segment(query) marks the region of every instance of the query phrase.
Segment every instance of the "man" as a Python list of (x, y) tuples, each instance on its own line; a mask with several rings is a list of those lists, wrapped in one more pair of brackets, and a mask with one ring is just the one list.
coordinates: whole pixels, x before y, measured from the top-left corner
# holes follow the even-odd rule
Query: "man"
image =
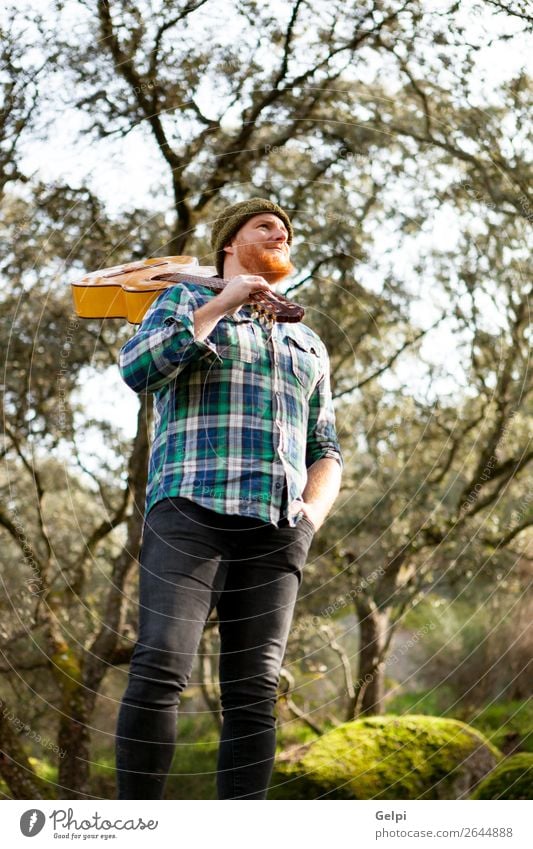
[(267, 328), (251, 315), (251, 294), (270, 290), (293, 270), (289, 255), (293, 232), (288, 214), (276, 204), (259, 197), (228, 207), (211, 228), (218, 274), (229, 280), (221, 294), (188, 282), (165, 290), (152, 305), (137, 333), (121, 348), (120, 367), (124, 381), (137, 393), (155, 393), (156, 419), (150, 462), (140, 563), (140, 607), (139, 632), (117, 726), (118, 798), (161, 798), (175, 748), (178, 697), (187, 685), (205, 621), (216, 606), (220, 633), (220, 684), (223, 721), (217, 770), (218, 798), (266, 799), (275, 751), (275, 705), (279, 675), (303, 567), (314, 534), (326, 517), (339, 491), (342, 462), (335, 430), (327, 351), (317, 335), (304, 324), (277, 323)]

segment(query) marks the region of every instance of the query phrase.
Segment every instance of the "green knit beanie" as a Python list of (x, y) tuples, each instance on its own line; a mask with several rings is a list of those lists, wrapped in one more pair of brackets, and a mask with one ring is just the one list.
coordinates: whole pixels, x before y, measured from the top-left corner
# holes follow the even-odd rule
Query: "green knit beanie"
[(272, 213), (279, 217), (287, 227), (288, 233), (288, 243), (292, 244), (293, 230), (291, 222), (287, 214), (279, 205), (264, 198), (252, 198), (246, 201), (239, 202), (224, 209), (221, 214), (213, 223), (211, 234), (211, 245), (215, 255), (217, 274), (222, 277), (225, 254), (223, 248), (246, 221), (255, 215), (264, 212)]

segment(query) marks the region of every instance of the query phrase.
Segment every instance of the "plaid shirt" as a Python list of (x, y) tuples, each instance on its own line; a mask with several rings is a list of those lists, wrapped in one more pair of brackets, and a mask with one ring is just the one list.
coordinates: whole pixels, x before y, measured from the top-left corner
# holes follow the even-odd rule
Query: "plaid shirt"
[(195, 340), (193, 312), (215, 295), (208, 287), (185, 283), (164, 290), (154, 301), (135, 335), (120, 350), (119, 365), (124, 382), (137, 393), (155, 393), (155, 418), (146, 497), (146, 514), (158, 500), (171, 496), (183, 496), (216, 512), (254, 517), (275, 524), (286, 514), (292, 527), (298, 522), (297, 509), (307, 477), (306, 469), (319, 458), (330, 457), (342, 464), (331, 397), (328, 354), (319, 337), (304, 324), (276, 323), (268, 329), (252, 316), (247, 304), (236, 313), (222, 318), (204, 341)]

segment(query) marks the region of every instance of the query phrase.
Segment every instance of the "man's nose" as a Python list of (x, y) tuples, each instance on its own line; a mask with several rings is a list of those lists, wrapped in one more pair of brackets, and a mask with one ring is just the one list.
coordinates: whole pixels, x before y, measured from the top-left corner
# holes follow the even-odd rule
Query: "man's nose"
[(287, 240), (287, 233), (283, 230), (280, 228), (275, 228), (275, 229), (272, 233), (273, 239), (276, 241), (286, 242)]

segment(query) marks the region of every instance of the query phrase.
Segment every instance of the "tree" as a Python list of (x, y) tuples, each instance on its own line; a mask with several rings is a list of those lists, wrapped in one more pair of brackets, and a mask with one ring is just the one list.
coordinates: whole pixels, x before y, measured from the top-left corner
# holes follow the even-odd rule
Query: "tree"
[[(137, 556), (141, 533), (146, 479), (151, 407), (145, 399), (139, 408), (136, 435), (131, 446), (104, 423), (81, 415), (75, 393), (91, 368), (103, 371), (116, 363), (117, 347), (125, 328), (107, 329), (101, 338), (98, 322), (83, 323), (73, 315), (69, 294), (54, 285), (54, 267), (67, 243), (54, 243), (55, 220), (73, 237), (67, 222), (76, 220), (78, 238), (90, 263), (92, 251), (103, 250), (100, 227), (113, 239), (113, 225), (104, 219), (96, 200), (92, 209), (90, 192), (72, 193), (65, 186), (45, 190), (36, 186), (31, 228), (24, 232), (17, 224), (29, 214), (21, 202), (7, 197), (5, 228), (18, 228), (17, 250), (10, 263), (7, 255), (4, 273), (13, 281), (30, 279), (34, 256), (41, 254), (40, 280), (24, 287), (22, 298), (15, 284), (0, 306), (1, 337), (6, 340), (6, 375), (3, 389), (4, 411), (4, 506), (0, 511), (0, 523), (18, 552), (24, 581), (21, 594), (20, 573), (8, 597), (15, 601), (14, 623), (23, 616), (29, 637), (38, 644), (37, 658), (30, 642), (21, 659), (11, 628), (5, 635), (3, 672), (9, 676), (12, 670), (48, 668), (54, 678), (53, 699), (59, 719), (57, 746), (67, 754), (59, 762), (59, 784), (71, 793), (84, 788), (87, 777), (89, 720), (101, 682), (108, 669), (131, 654), (131, 641), (121, 639), (126, 608), (124, 590)], [(84, 465), (84, 441), (94, 437), (94, 429), (99, 430), (102, 449), (98, 473)], [(108, 560), (106, 586), (96, 589), (91, 567), (105, 549)], [(81, 522), (76, 515), (65, 522), (65, 487), (73, 511), (85, 514)], [(73, 211), (81, 193), (86, 203), (87, 218)], [(12, 789), (17, 796), (16, 773), (9, 773)], [(95, 224), (94, 243), (85, 230)], [(121, 530), (121, 541), (117, 544), (116, 529)], [(93, 355), (97, 338), (100, 351)], [(97, 592), (97, 603), (88, 601)], [(120, 232), (129, 222), (123, 218)]]

